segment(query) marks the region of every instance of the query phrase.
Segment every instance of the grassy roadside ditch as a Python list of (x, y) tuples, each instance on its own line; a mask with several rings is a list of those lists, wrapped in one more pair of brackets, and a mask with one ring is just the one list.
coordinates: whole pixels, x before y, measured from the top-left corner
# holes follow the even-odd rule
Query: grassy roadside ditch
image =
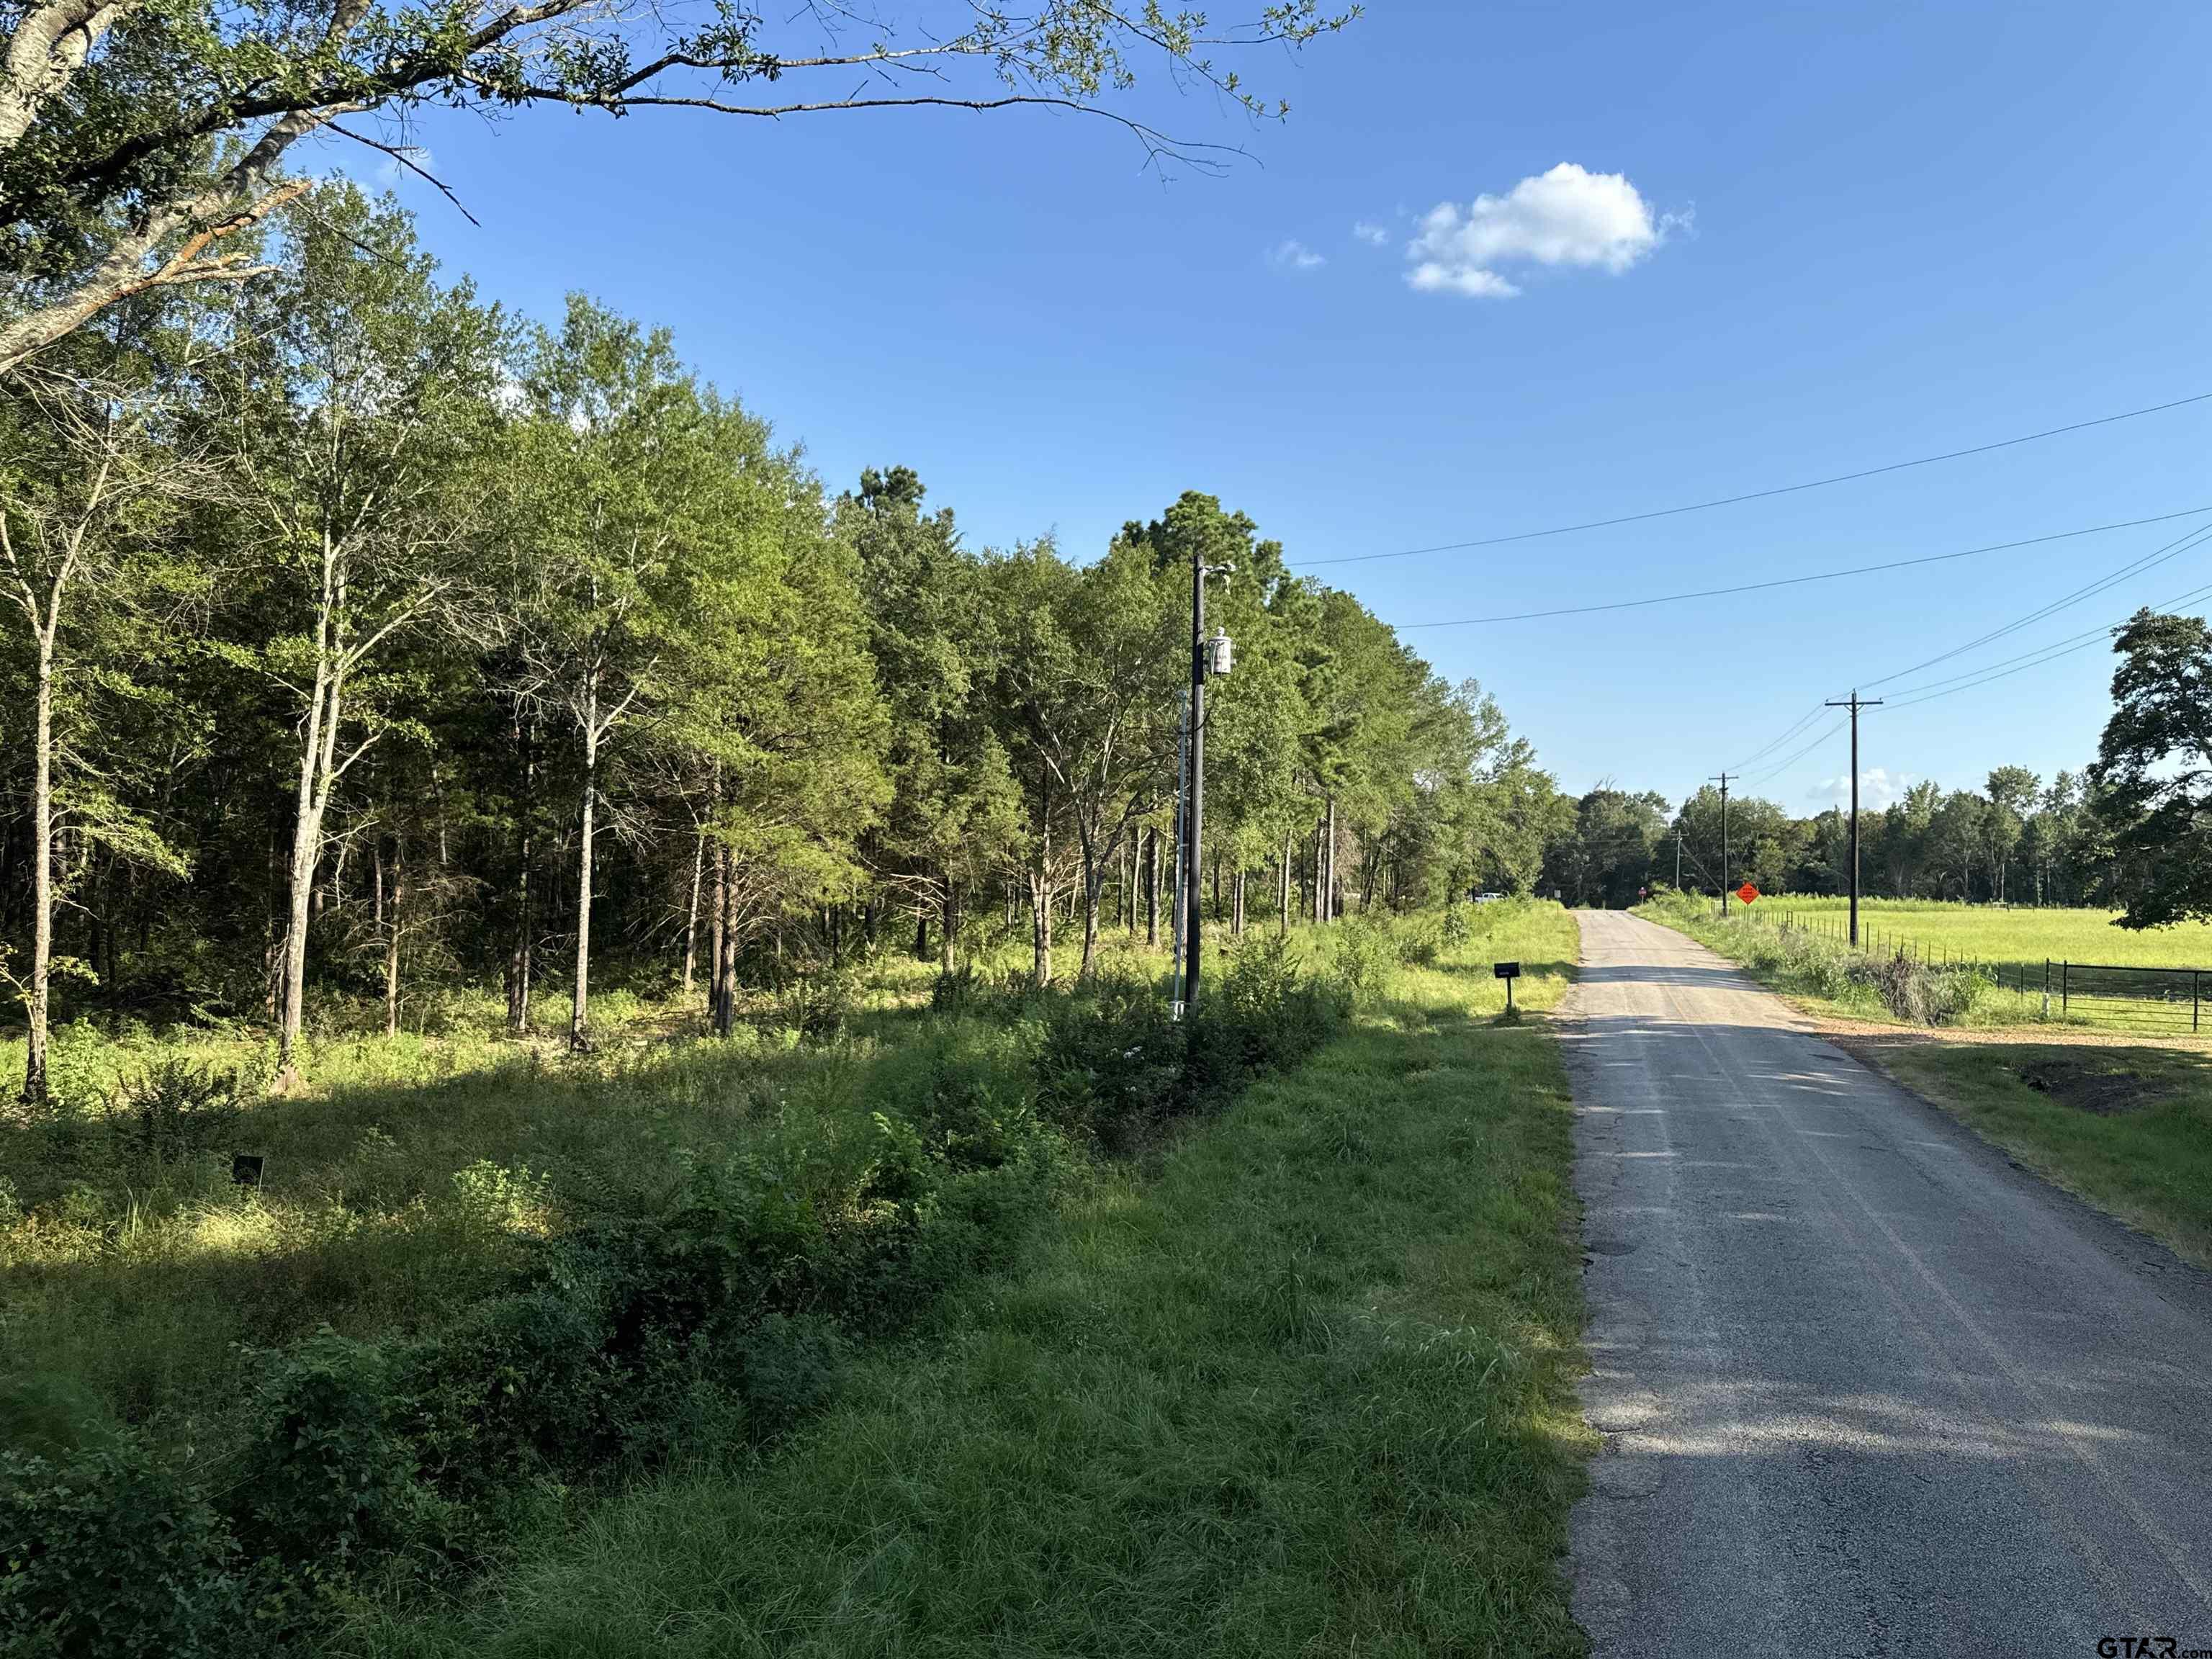
[[(1715, 922), (1707, 906), (1676, 896), (1639, 908), (1638, 913), (1698, 939), (1815, 1013), (1897, 1024), (1895, 1032), (1834, 1033), (1831, 1039), (1947, 1111), (2036, 1172), (2202, 1266), (2212, 1267), (2212, 1053), (2187, 1045), (2147, 1042), (2076, 1024), (2063, 1042), (2033, 1041), (2035, 1026), (2017, 1018), (2014, 1000), (1969, 970), (1902, 961), (1876, 962), (1818, 935)], [(2022, 1040), (1992, 1040), (1992, 1030)]]
[(595, 1510), (573, 1536), (544, 1538), (469, 1603), (424, 1617), (362, 1606), (342, 1650), (360, 1655), (763, 1655), (1580, 1653), (1559, 1560), (1588, 1442), (1571, 1395), (1582, 1309), (1571, 1223), (1570, 1104), (1557, 1048), (1538, 1019), (1504, 1026), (1492, 957), (1522, 957), (1525, 1001), (1546, 1007), (1566, 984), (1576, 929), (1556, 906), (1510, 906), (1462, 945), (1415, 949), (1358, 1021), (1297, 1070), (1261, 1079), (1224, 1115), (1192, 1125), (1143, 1164), (1093, 1164), (1018, 1258), (958, 1287), (921, 1329), (859, 1358), (832, 1405), (770, 1453), (715, 1445)]

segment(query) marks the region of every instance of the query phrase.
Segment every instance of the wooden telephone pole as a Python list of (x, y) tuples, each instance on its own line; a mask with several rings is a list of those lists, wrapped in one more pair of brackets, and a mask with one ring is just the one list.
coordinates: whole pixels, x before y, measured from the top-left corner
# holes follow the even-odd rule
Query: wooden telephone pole
[(1732, 775), (1724, 772), (1716, 777), (1719, 784), (1723, 817), (1723, 846), (1720, 880), (1722, 908), (1723, 920), (1727, 917), (1731, 861), (1728, 805), (1728, 791)]
[(1858, 737), (1858, 714), (1863, 708), (1881, 707), (1881, 700), (1861, 700), (1855, 688), (1848, 700), (1830, 700), (1826, 706), (1847, 708), (1850, 714), (1850, 793), (1849, 902), (1849, 942), (1854, 949), (1859, 945), (1860, 864), (1860, 776)]

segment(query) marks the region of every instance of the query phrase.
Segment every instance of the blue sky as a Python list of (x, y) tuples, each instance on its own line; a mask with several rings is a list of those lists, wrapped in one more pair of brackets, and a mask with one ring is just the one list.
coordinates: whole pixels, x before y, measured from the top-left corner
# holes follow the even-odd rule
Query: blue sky
[[(1242, 65), (1257, 88), (1292, 100), (1290, 122), (1254, 129), (1208, 98), (1140, 91), (1132, 108), (1178, 134), (1246, 143), (1254, 155), (1220, 178), (1148, 175), (1127, 137), (1095, 119), (1036, 113), (862, 112), (751, 124), (708, 115), (434, 117), (420, 136), (483, 228), (406, 183), (431, 247), (501, 301), (546, 317), (573, 289), (673, 329), (684, 354), (805, 447), (833, 488), (867, 465), (911, 464), (981, 545), (1051, 532), (1079, 556), (1194, 487), (1250, 514), (1298, 562), (1508, 534), (1813, 479), (2212, 391), (2200, 67), (2212, 54), (2212, 9), (2179, 4), (1825, 7), (1375, 3), (1342, 37)], [(1586, 618), (1423, 629), (1408, 636), (1447, 675), (1479, 677), (1569, 789), (1606, 779), (1676, 798), (1771, 740), (1810, 706), (2009, 622), (2185, 531), (2181, 520), (1882, 576)], [(2211, 505), (2212, 402), (1962, 461), (1704, 514), (1460, 553), (1313, 568), (1398, 624), (1603, 601), (1937, 553)], [(1863, 766), (1960, 786), (2007, 762), (2048, 773), (2091, 759), (2107, 705), (2108, 654), (2097, 649), (1864, 723)], [(2002, 659), (2212, 581), (2208, 544), (1929, 675)], [(1753, 785), (1798, 812), (1824, 803), (1848, 768), (1842, 735)], [(1563, 163), (1589, 175), (1523, 191)]]

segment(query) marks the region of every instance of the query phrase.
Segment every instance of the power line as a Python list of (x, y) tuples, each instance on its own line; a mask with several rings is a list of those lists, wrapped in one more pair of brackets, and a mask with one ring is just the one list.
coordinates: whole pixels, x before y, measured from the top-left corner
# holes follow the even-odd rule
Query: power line
[(1288, 562), (1296, 568), (1403, 558), (1479, 549), (1652, 520), (1814, 489), (1988, 453), (2212, 400), (2212, 391), (2165, 403), (2079, 422), (1996, 441), (1813, 480), (1777, 486), (1706, 501), (1594, 520), (1414, 549)]
[(1627, 600), (1439, 621), (1396, 623), (1399, 631), (1477, 625), (1591, 614), (1708, 599), (1829, 580), (1962, 559), (2198, 515), (2212, 511), (2212, 507), (2203, 507), (2139, 519), (2086, 527), (1960, 550), (1793, 576)]
[(1736, 769), (1741, 770), (1796, 736), (1821, 715), (1826, 704), (1818, 702), (1778, 736), (1736, 763)]
[[(1954, 658), (2017, 631), (2136, 574), (2168, 561), (2212, 537), (2212, 526), (2202, 527), (2126, 562), (2121, 568), (2058, 599), (2020, 618), (1915, 665), (1877, 679), (1861, 683), (1864, 690), (1887, 684)], [(1817, 707), (1811, 715), (1802, 717), (1764, 747), (1746, 758), (1747, 762), (1773, 750), (1802, 730), (1818, 714)], [(1970, 675), (1980, 675), (1984, 669), (1969, 671)], [(1929, 684), (1947, 684), (1948, 681), (1937, 681)], [(1771, 769), (1762, 769), (1766, 775), (1771, 775)], [(1908, 687), (1909, 691), (1925, 688)], [(1968, 674), (1952, 678), (1966, 678)]]
[(2053, 601), (2008, 623), (1907, 668), (1865, 684), (1869, 687), (1885, 684), (1951, 659), (2015, 632), (2112, 586), (2131, 576), (2170, 561), (2212, 537), (2212, 526), (2191, 532)]
[[(1919, 694), (1892, 701), (1891, 708), (1905, 707), (1966, 690), (2034, 668), (2102, 643), (2126, 625), (2124, 620), (2093, 629), (1974, 672), (1928, 683), (1926, 688), (1914, 688)], [(2212, 584), (2162, 602), (2156, 609), (2162, 611), (2212, 594)]]
[(1762, 783), (1778, 775), (1796, 762), (1819, 748), (1844, 727), (1845, 720), (1838, 720), (1806, 745), (1782, 760), (1759, 769), (1756, 774), (1746, 775), (1744, 781), (1753, 784)]

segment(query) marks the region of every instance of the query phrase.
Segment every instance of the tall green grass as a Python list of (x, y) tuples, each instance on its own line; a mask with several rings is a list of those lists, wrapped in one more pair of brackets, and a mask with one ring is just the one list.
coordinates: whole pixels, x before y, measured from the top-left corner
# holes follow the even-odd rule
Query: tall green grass
[(1741, 963), (1769, 985), (1848, 1015), (1924, 1025), (1984, 1024), (2022, 1018), (2025, 1011), (1993, 976), (1971, 965), (1924, 961), (1902, 955), (1851, 949), (1847, 943), (1814, 931), (1779, 926), (1771, 915), (1755, 918), (1739, 907), (1726, 921), (1718, 918), (1710, 900), (1670, 892), (1638, 907), (1636, 913), (1673, 927)]
[(1015, 1263), (966, 1285), (921, 1332), (864, 1358), (840, 1401), (770, 1456), (721, 1444), (593, 1512), (572, 1536), (545, 1538), (468, 1605), (423, 1613), (363, 1604), (339, 1650), (360, 1655), (830, 1656), (1581, 1653), (1559, 1560), (1589, 1438), (1571, 1401), (1581, 1310), (1571, 1224), (1570, 1103), (1555, 1047), (1537, 1022), (1505, 1026), (1492, 959), (1521, 958), (1524, 1006), (1547, 1007), (1566, 984), (1577, 946), (1573, 922), (1555, 907), (1512, 906), (1461, 918), (1462, 938), (1347, 927), (1328, 943), (1340, 959), (1376, 963), (1381, 991), (1353, 1030), (1161, 1150), (1153, 1165), (1098, 1165)]
[[(1218, 1109), (1250, 1079), (1297, 1064), (1359, 1005), (1378, 1003), (1407, 962), (1437, 964), (1477, 942), (1466, 912), (1447, 921), (1352, 923), (1283, 945), (1255, 934), (1226, 960), (1193, 1020), (1168, 1023), (1145, 958), (1123, 952), (1093, 986), (1041, 994), (1009, 974), (850, 987), (834, 1020), (811, 990), (794, 1032), (769, 1008), (732, 1043), (700, 1041), (690, 1011), (642, 1007), (585, 1058), (464, 1030), (388, 1042), (329, 1037), (313, 1056), (321, 1092), (306, 1100), (259, 1097), (250, 1037), (124, 1038), (109, 1054), (106, 1099), (77, 1083), (52, 1113), (0, 1132), (0, 1426), (10, 1431), (0, 1463), (0, 1631), (67, 1650), (245, 1651), (246, 1642), (306, 1642), (362, 1595), (438, 1599), (509, 1548), (680, 1453), (750, 1459), (839, 1394), (856, 1355), (896, 1351), (942, 1292), (980, 1268), (1009, 1270), (1056, 1193), (1127, 1178), (1097, 1152), (1149, 1153), (1176, 1118)], [(260, 1187), (234, 1185), (230, 1159), (243, 1150), (262, 1159)], [(173, 1586), (152, 1605), (114, 1588), (127, 1581)], [(215, 1066), (223, 1042), (249, 1045), (236, 1072)]]

